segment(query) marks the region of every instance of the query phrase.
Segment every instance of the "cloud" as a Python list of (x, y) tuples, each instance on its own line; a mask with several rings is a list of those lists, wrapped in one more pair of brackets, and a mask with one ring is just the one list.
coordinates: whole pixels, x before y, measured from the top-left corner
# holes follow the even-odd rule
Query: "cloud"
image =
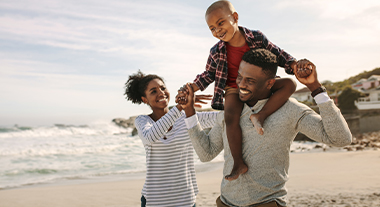
[[(0, 104), (0, 116), (7, 115), (8, 119), (1, 119), (4, 123), (14, 117), (32, 120), (37, 116), (73, 117), (77, 120), (89, 120), (95, 117), (129, 116), (149, 112), (149, 108), (132, 104), (123, 99), (123, 85), (129, 75), (140, 69), (145, 73), (154, 73), (164, 77), (173, 98), (178, 87), (187, 82), (191, 82), (197, 74), (204, 70), (210, 47), (218, 41), (210, 34), (204, 19), (204, 10), (214, 1), (132, 1), (112, 0), (108, 1), (92, 0), (75, 1), (71, 0), (27, 0), (23, 1), (0, 1), (0, 49), (1, 63), (0, 72), (1, 92), (4, 98)], [(375, 1), (319, 1), (284, 0), (280, 1), (232, 1), (239, 13), (240, 23), (248, 28), (261, 30), (273, 42), (298, 58), (307, 57), (317, 64), (320, 80), (341, 80), (364, 70), (370, 70), (378, 65), (379, 29), (379, 3)], [(206, 93), (212, 93), (213, 86), (209, 86)], [(280, 70), (281, 77), (286, 75)]]

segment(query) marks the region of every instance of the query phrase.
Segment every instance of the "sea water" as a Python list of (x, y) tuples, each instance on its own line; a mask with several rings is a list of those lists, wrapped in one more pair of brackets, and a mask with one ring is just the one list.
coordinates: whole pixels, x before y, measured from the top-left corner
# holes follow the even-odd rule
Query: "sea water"
[[(121, 176), (127, 178), (132, 176), (137, 173), (141, 173), (145, 172), (145, 150), (139, 137), (131, 135), (132, 129), (120, 127), (111, 122), (100, 122), (87, 125), (83, 125), (79, 126), (58, 124), (50, 126), (28, 127), (15, 126), (9, 127), (0, 127), (0, 189), (13, 188), (38, 184), (55, 183), (67, 180), (77, 180), (92, 179), (92, 178)], [(290, 151), (306, 151), (312, 149), (316, 143), (304, 142), (294, 142)], [(215, 162), (222, 162), (223, 158), (222, 153), (212, 161)], [(195, 162), (197, 166), (206, 164), (200, 162), (196, 155)]]

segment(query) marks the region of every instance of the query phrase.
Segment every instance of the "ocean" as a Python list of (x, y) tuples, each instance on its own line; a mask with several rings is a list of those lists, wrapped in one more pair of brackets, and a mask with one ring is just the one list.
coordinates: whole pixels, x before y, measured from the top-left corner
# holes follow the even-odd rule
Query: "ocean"
[[(145, 151), (139, 136), (131, 136), (132, 128), (123, 128), (118, 126), (111, 122), (99, 122), (86, 125), (68, 125), (58, 124), (50, 126), (28, 127), (15, 126), (9, 127), (0, 127), (0, 189), (5, 189), (29, 186), (40, 184), (52, 184), (67, 181), (74, 181), (116, 177), (121, 178), (129, 178), (145, 172)], [(313, 150), (317, 143), (307, 142), (294, 142), (291, 147), (291, 151), (296, 153)], [(211, 162), (223, 162), (222, 153)], [(202, 164), (196, 156), (195, 160), (196, 166), (207, 165), (203, 162)]]

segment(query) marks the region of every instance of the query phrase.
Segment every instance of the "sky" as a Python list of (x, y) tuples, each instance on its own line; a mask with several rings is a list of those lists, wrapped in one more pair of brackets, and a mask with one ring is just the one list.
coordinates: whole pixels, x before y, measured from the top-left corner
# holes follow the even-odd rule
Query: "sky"
[[(168, 0), (164, 1), (106, 0), (0, 0), (0, 126), (11, 126), (15, 124), (23, 126), (37, 126), (57, 124), (68, 124), (81, 125), (150, 113), (149, 106), (133, 104), (124, 98), (124, 85), (130, 75), (140, 70), (146, 74), (156, 74), (163, 77), (171, 95), (170, 105), (174, 105), (174, 98), (179, 87), (188, 82), (192, 82), (196, 75), (204, 71), (210, 48), (218, 41), (211, 35), (204, 18), (205, 9), (214, 1), (206, 0)], [(370, 71), (380, 66), (380, 1), (376, 0), (239, 0), (231, 0), (239, 15), (239, 25), (263, 32), (269, 40), (298, 59), (307, 58), (316, 64), (319, 80), (341, 81), (364, 71)], [(279, 68), (278, 75), (295, 79)], [(204, 91), (196, 93), (212, 94), (213, 84)], [(304, 87), (298, 82), (298, 89)]]

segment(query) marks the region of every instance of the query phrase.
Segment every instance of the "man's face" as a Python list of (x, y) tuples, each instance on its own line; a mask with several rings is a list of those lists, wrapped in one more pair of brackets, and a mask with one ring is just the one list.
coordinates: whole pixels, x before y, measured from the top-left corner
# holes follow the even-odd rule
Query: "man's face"
[(251, 64), (244, 61), (241, 61), (239, 68), (238, 75), (236, 80), (239, 90), (239, 98), (242, 102), (246, 103), (250, 106), (255, 105), (258, 100), (264, 99), (269, 97), (270, 93), (270, 88), (274, 85), (275, 80), (271, 78), (268, 78), (266, 74), (262, 70), (262, 68)]

